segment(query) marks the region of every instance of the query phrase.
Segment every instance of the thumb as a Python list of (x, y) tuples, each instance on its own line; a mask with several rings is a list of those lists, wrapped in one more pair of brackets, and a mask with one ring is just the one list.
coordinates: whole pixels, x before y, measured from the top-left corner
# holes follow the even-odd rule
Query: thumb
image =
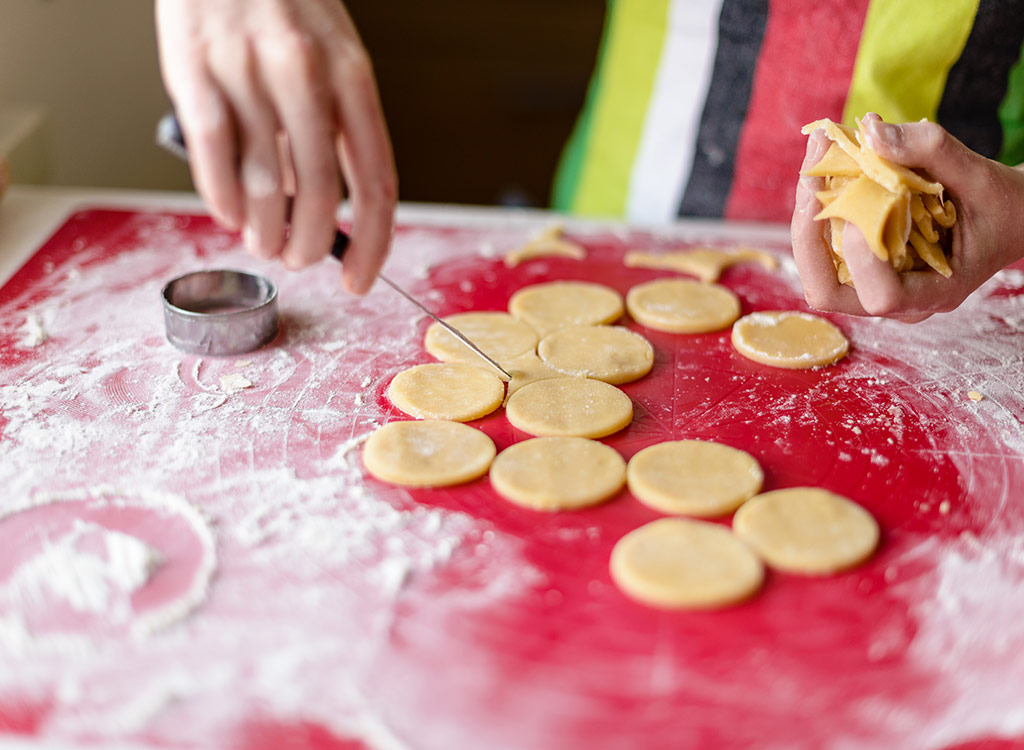
[(923, 169), (934, 179), (950, 187), (963, 180), (974, 156), (962, 143), (937, 124), (925, 121), (912, 123), (894, 124), (871, 118), (863, 123), (868, 147), (880, 155), (893, 162), (907, 167)]

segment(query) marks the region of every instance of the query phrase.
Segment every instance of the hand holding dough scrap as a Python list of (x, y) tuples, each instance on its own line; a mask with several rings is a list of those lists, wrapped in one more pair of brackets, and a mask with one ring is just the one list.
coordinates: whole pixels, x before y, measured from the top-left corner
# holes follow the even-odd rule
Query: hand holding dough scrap
[(760, 491), (764, 474), (758, 462), (747, 453), (722, 444), (697, 440), (659, 442), (640, 451), (628, 462), (627, 479), (630, 491), (643, 503), (663, 513), (711, 517), (729, 514)]
[(627, 426), (632, 420), (632, 402), (626, 394), (614, 386), (601, 381), (575, 377), (563, 377), (541, 380), (522, 387), (507, 400), (506, 415), (513, 426), (532, 435), (545, 436), (570, 436), (596, 438), (609, 435)]
[(866, 148), (862, 120), (856, 130), (825, 119), (808, 124), (801, 130), (806, 135), (821, 127), (832, 142), (824, 158), (801, 174), (824, 178), (826, 189), (816, 194), (823, 207), (815, 218), (828, 220), (829, 229), (827, 236), (840, 283), (853, 285), (842, 253), (842, 234), (846, 222), (853, 223), (861, 232), (877, 257), (888, 262), (898, 272), (930, 267), (947, 278), (952, 273), (943, 248), (948, 244), (949, 230), (956, 221), (956, 211), (952, 201), (942, 199), (943, 185), (927, 180), (908, 168), (890, 162)]
[(768, 492), (757, 496), (746, 503), (736, 512), (733, 522), (734, 532), (755, 550), (768, 565), (782, 571), (814, 575), (825, 575), (848, 569), (862, 563), (872, 555), (878, 544), (880, 534), (878, 524), (868, 512), (848, 499), (819, 488), (801, 487)]
[(741, 310), (739, 298), (725, 287), (713, 284), (679, 279), (659, 279), (632, 287), (626, 297), (627, 309), (635, 321), (651, 329), (675, 333), (701, 333), (717, 331), (727, 328), (739, 317)]
[(581, 245), (564, 239), (562, 226), (554, 226), (547, 229), (521, 247), (506, 254), (504, 262), (507, 267), (513, 267), (527, 260), (539, 257), (558, 256), (581, 260), (586, 257), (586, 251)]
[(823, 318), (806, 313), (789, 311), (755, 312), (742, 318), (733, 326), (731, 340), (734, 347), (740, 354), (754, 361), (771, 366), (789, 369), (806, 369), (832, 364), (845, 357), (849, 349), (849, 342), (837, 327)]
[(722, 607), (747, 599), (759, 590), (764, 578), (764, 566), (748, 547), (733, 535), (727, 527), (713, 523), (677, 518), (665, 518), (645, 525), (625, 535), (613, 548), (610, 561), (610, 573), (617, 586), (630, 597), (650, 606), (672, 609), (696, 609)]
[(519, 290), (509, 300), (509, 313), (532, 327), (542, 336), (569, 325), (596, 325), (613, 323), (621, 316), (624, 308), (621, 294), (606, 286), (588, 282), (562, 281), (532, 285)]
[(464, 422), (480, 418), (497, 409), (504, 399), (504, 384), (493, 372), (474, 365), (462, 363), (433, 363), (415, 366), (396, 375), (389, 386), (388, 395), (393, 404), (407, 414), (422, 419), (440, 419)]
[(645, 375), (652, 369), (654, 358), (653, 347), (645, 338), (621, 326), (568, 326), (545, 336), (538, 345), (538, 354), (545, 364), (565, 374), (597, 379), (614, 385), (635, 381)]
[(376, 430), (367, 441), (363, 453), (364, 465), (371, 475), (383, 481), (411, 487), (438, 487), (464, 483), (478, 478), (486, 473), (496, 453), (495, 445), (486, 434), (467, 425), (449, 421), (402, 421), (389, 423)]
[[(444, 320), (465, 336), (491, 358), (500, 364), (534, 350), (540, 336), (531, 327), (504, 312), (468, 312), (446, 316)], [(478, 366), (482, 361), (478, 355), (441, 326), (434, 321), (427, 329), (424, 340), (424, 346), (431, 355), (444, 362), (462, 362)]]
[(572, 510), (594, 505), (608, 499), (620, 490), (625, 482), (626, 464), (617, 451), (597, 441), (576, 437), (540, 437), (517, 443), (506, 449), (495, 458), (490, 471), (490, 481), (498, 493), (514, 503), (542, 511)]
[(624, 259), (625, 266), (632, 267), (672, 270), (693, 275), (705, 282), (714, 282), (718, 280), (725, 269), (739, 263), (751, 261), (759, 263), (767, 270), (778, 269), (778, 260), (771, 254), (751, 248), (718, 249), (709, 247), (698, 247), (687, 250), (666, 252), (654, 252), (635, 250), (626, 253)]

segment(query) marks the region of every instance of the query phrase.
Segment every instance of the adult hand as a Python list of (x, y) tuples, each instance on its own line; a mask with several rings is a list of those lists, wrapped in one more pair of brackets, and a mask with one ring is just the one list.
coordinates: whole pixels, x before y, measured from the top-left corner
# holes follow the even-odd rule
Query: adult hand
[[(937, 124), (924, 122), (896, 125), (882, 122), (876, 115), (869, 115), (864, 127), (869, 148), (894, 163), (921, 170), (944, 185), (957, 210), (957, 221), (951, 231), (952, 253), (948, 261), (953, 273), (948, 279), (931, 270), (896, 273), (888, 263), (875, 257), (858, 229), (848, 222), (843, 233), (843, 255), (855, 287), (839, 284), (824, 237), (827, 223), (812, 219), (821, 208), (814, 194), (825, 187), (821, 178), (801, 177), (797, 189), (796, 204), (791, 226), (794, 256), (809, 306), (820, 310), (857, 315), (883, 316), (914, 323), (937, 313), (952, 310), (997, 271), (1024, 256), (1024, 170), (1005, 166), (971, 151)], [(828, 140), (822, 131), (815, 131), (809, 139), (802, 170), (818, 162), (828, 148)]]
[[(344, 262), (344, 283), (352, 293), (368, 292), (385, 258), (391, 240), (397, 185), (393, 156), (369, 58), (343, 5), (337, 0), (156, 0), (156, 17), (162, 74), (186, 137), (195, 184), (215, 217), (227, 227), (242, 230), (249, 250), (264, 259), (279, 257), (288, 268), (299, 269), (318, 261), (329, 252), (336, 229), (335, 212), (342, 195), (341, 178), (347, 185), (353, 209), (352, 241)], [(295, 192), (290, 211), (287, 193)]]

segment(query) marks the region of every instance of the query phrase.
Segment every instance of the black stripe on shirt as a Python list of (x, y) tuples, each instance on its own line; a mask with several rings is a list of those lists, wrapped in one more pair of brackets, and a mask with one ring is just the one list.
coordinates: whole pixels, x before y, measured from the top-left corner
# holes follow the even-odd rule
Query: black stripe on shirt
[(724, 0), (719, 19), (719, 37), (709, 90), (698, 132), (692, 170), (678, 210), (680, 216), (721, 217), (724, 212), (733, 180), (737, 147), (752, 93), (755, 69), (762, 44), (769, 14), (769, 0)]

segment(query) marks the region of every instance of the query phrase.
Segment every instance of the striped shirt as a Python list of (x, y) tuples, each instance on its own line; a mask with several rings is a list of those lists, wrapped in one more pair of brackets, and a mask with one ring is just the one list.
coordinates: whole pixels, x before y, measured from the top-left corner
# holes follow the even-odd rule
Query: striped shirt
[(580, 215), (626, 217), (634, 221), (661, 222), (683, 215), (787, 222), (792, 212), (796, 179), (807, 141), (799, 132), (801, 125), (824, 117), (850, 124), (870, 110), (893, 122), (935, 120), (977, 152), (1013, 165), (1024, 161), (1024, 0), (609, 0), (603, 41), (584, 109), (564, 154), (554, 186), (555, 208)]

